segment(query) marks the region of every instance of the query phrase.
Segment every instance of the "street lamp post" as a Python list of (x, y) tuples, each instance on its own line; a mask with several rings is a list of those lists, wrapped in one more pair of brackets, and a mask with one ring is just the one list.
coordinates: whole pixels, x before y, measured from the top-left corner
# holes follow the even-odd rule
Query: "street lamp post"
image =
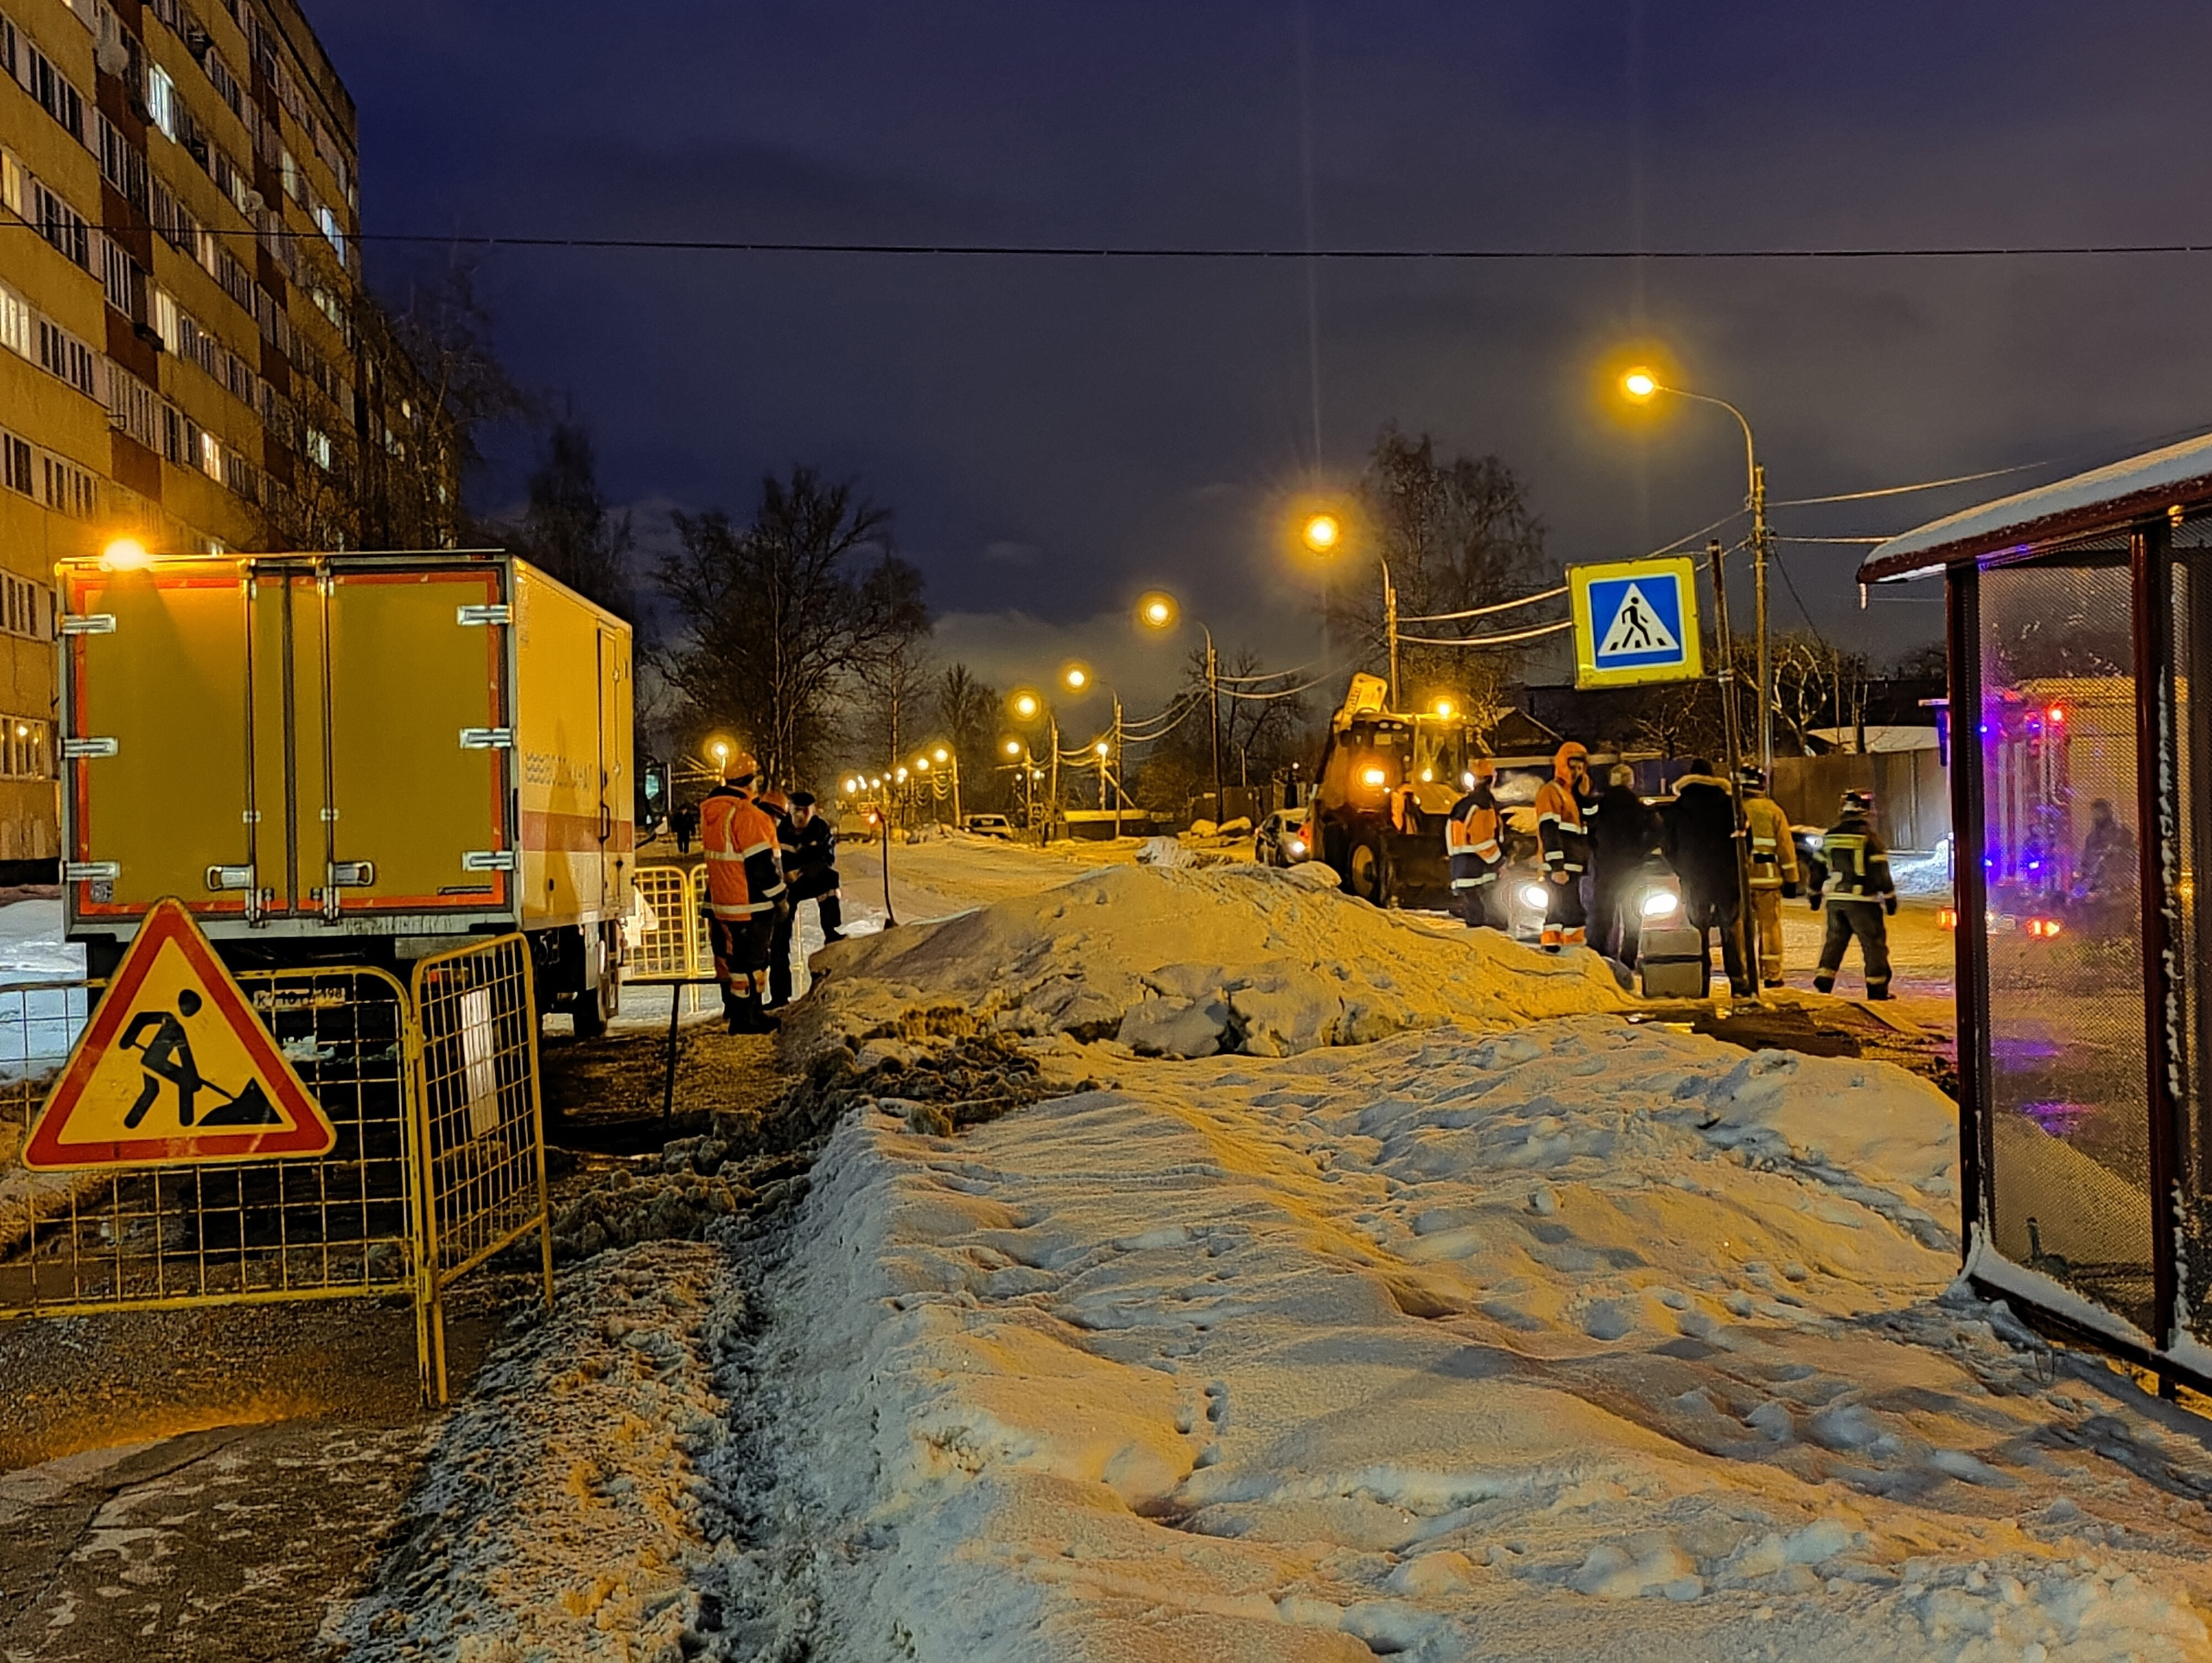
[(1732, 822), (1732, 864), (1738, 902), (1734, 919), (1727, 930), (1733, 957), (1742, 974), (1748, 976), (1755, 994), (1764, 973), (1757, 960), (1758, 933), (1750, 922), (1751, 907), (1748, 876), (1748, 836), (1740, 785), (1741, 749), (1738, 710), (1732, 695), (1735, 676), (1726, 593), (1723, 544), (1716, 539), (1707, 545), (1715, 591), (1715, 625), (1721, 651), (1719, 679), (1722, 695), (1724, 741), (1730, 780), (1735, 788), (1729, 791)]
[(1015, 694), (1010, 703), (1016, 716), (1025, 721), (1034, 721), (1041, 714), (1047, 724), (1050, 749), (1048, 795), (1049, 803), (1044, 841), (1050, 841), (1051, 822), (1058, 817), (1060, 808), (1058, 778), (1059, 739), (1056, 713), (1049, 702), (1034, 692), (1024, 690)]
[[(1210, 626), (1196, 619), (1205, 640), (1205, 676), (1209, 698), (1214, 805), (1217, 822), (1226, 818), (1224, 785), (1218, 656)], [(1141, 599), (1138, 610), (1139, 621), (1147, 627), (1164, 631), (1172, 627), (1178, 619), (1178, 608), (1171, 597), (1157, 591)]]
[[(1377, 555), (1382, 586), (1383, 621), (1386, 640), (1388, 668), (1387, 697), (1390, 709), (1397, 709), (1397, 694), (1401, 684), (1398, 619), (1398, 599), (1387, 559)], [(1317, 511), (1307, 518), (1301, 530), (1302, 540), (1314, 554), (1326, 555), (1340, 548), (1344, 535), (1342, 523), (1335, 514)]]
[(1738, 422), (1745, 444), (1747, 478), (1746, 507), (1751, 518), (1751, 549), (1753, 556), (1755, 626), (1757, 643), (1758, 744), (1761, 766), (1771, 778), (1773, 767), (1772, 705), (1773, 695), (1768, 595), (1768, 570), (1772, 542), (1766, 516), (1766, 487), (1763, 467), (1757, 460), (1752, 429), (1743, 411), (1728, 401), (1661, 383), (1649, 370), (1630, 371), (1622, 380), (1623, 391), (1632, 402), (1643, 403), (1662, 393), (1725, 409)]

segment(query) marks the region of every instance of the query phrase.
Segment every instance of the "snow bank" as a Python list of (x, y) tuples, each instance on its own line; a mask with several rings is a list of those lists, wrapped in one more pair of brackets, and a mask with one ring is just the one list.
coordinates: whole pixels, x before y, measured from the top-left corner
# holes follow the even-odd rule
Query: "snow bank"
[(1118, 866), (943, 920), (830, 947), (814, 960), (825, 981), (797, 1025), (813, 1037), (856, 1043), (907, 1010), (932, 1002), (957, 1008), (1004, 1032), (1116, 1039), (1141, 1054), (1189, 1057), (1225, 1051), (1275, 1057), (1457, 1023), (1480, 1029), (1628, 1006), (1603, 962), (1586, 951), (1549, 956), (1484, 930), (1452, 936), (1411, 924), (1341, 894), (1300, 867), (1281, 870), (1247, 865), (1214, 869)]
[(830, 1616), (852, 1653), (950, 1660), (1408, 1657), (2111, 1659), (2197, 1654), (2208, 1635), (2191, 1603), (2212, 1588), (2201, 1524), (2212, 1469), (2197, 1428), (2094, 1367), (2071, 1371), (2002, 1314), (1953, 1290), (1955, 1117), (1947, 1099), (1888, 1064), (1744, 1053), (1670, 1031), (1586, 1017), (1484, 1037), (1450, 1031), (1271, 1059), (1128, 1063), (1115, 1086), (1044, 1102), (950, 1139), (914, 1135), (893, 1113), (846, 1119), (817, 1166), (777, 1298), (777, 1373), (851, 1564), (829, 1584)]

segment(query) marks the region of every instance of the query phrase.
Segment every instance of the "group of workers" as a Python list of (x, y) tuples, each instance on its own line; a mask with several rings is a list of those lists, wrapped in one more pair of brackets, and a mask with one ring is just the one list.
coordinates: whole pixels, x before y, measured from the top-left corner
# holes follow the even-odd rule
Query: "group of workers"
[[(1897, 908), (1886, 851), (1872, 823), (1872, 799), (1862, 790), (1844, 792), (1840, 815), (1803, 871), (1787, 816), (1769, 795), (1762, 771), (1746, 765), (1732, 784), (1700, 757), (1674, 783), (1670, 799), (1655, 809), (1636, 791), (1634, 770), (1617, 763), (1601, 791), (1593, 781), (1586, 747), (1571, 741), (1560, 746), (1534, 804), (1547, 904), (1540, 941), (1550, 952), (1586, 944), (1625, 966), (1636, 965), (1643, 928), (1642, 894), (1656, 856), (1678, 879), (1686, 923), (1707, 943), (1717, 930), (1731, 989), (1740, 998), (1752, 995), (1751, 973), (1741, 947), (1738, 838), (1745, 839), (1751, 917), (1764, 987), (1783, 986), (1782, 903), (1803, 892), (1827, 920), (1815, 987), (1830, 993), (1851, 941), (1859, 943), (1868, 998), (1887, 999), (1891, 975), (1885, 921)], [(1485, 758), (1472, 764), (1470, 788), (1451, 810), (1445, 832), (1453, 894), (1466, 925), (1509, 930), (1505, 821), (1495, 793), (1496, 763)]]
[(707, 867), (710, 943), (729, 1033), (774, 1032), (773, 1013), (790, 1003), (793, 988), (792, 946), (797, 905), (810, 899), (817, 902), (824, 942), (842, 940), (841, 894), (836, 863), (836, 834), (810, 793), (760, 788), (758, 763), (750, 753), (740, 752), (725, 763), (722, 783), (700, 802), (696, 821)]

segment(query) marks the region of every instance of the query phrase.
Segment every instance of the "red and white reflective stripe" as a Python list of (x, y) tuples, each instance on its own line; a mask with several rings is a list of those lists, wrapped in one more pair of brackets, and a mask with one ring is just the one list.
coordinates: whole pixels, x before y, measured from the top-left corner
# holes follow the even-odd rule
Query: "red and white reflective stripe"
[(779, 846), (772, 839), (760, 841), (740, 850), (738, 858), (748, 858), (775, 848)]
[(709, 902), (709, 910), (716, 918), (729, 921), (746, 919), (772, 910), (773, 903), (772, 899), (751, 903), (742, 904)]

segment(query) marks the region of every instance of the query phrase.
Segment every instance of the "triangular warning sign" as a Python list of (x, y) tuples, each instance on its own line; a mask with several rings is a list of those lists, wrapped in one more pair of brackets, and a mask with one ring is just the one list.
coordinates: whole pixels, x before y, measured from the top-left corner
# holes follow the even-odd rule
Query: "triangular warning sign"
[(159, 900), (141, 925), (23, 1146), (22, 1164), (34, 1170), (61, 1170), (323, 1155), (336, 1143), (334, 1131), (181, 901)]
[(1601, 657), (1652, 652), (1669, 652), (1679, 650), (1680, 643), (1637, 584), (1630, 581), (1624, 591), (1612, 620), (1605, 633), (1598, 654)]

